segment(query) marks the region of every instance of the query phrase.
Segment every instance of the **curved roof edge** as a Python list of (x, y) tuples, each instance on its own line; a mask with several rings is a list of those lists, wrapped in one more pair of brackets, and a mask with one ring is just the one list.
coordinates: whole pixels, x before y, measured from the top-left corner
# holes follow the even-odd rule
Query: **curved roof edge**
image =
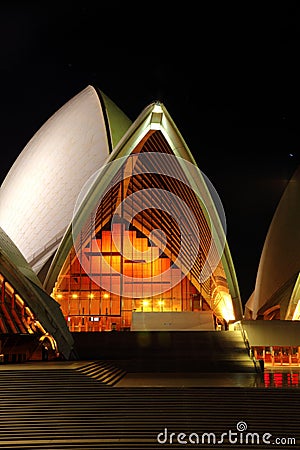
[(246, 303), (245, 302), (244, 313), (244, 318), (245, 320), (249, 320), (252, 319), (253, 311), (253, 310), (254, 292), (255, 291), (253, 291), (250, 296)]
[(55, 252), (72, 218), (74, 204), (83, 185), (95, 171), (105, 164), (113, 148), (130, 126), (132, 121), (107, 96), (92, 85), (89, 85), (65, 103), (45, 121), (28, 142), (12, 165), (1, 186), (0, 195), (0, 225), (21, 251), (36, 273), (40, 271), (44, 264)]
[(229, 247), (227, 240), (226, 239), (224, 250), (222, 257), (222, 261), (225, 273), (226, 274), (226, 278), (232, 298), (235, 315), (236, 320), (242, 320), (243, 316), (243, 310), (240, 293), (238, 282), (231, 253)]
[(29, 280), (33, 283), (42, 288), (42, 285), (38, 277), (29, 264), (21, 252), (5, 232), (0, 226), (0, 252), (5, 255), (7, 259), (14, 262), (14, 264), (21, 273)]
[(58, 303), (53, 300), (43, 289), (39, 280), (19, 250), (2, 229), (0, 227), (0, 268), (3, 275), (26, 302), (29, 307), (36, 316), (46, 331), (53, 336), (57, 343), (59, 350), (67, 360), (72, 355), (74, 342), (72, 336), (68, 329), (64, 318)]
[(300, 198), (300, 165), (290, 179), (277, 206), (267, 233), (260, 259), (257, 274), (254, 292), (254, 297), (251, 303), (253, 311), (253, 318), (256, 318), (258, 312), (286, 282), (300, 270), (300, 255), (297, 250), (300, 246), (300, 210), (299, 206)]
[(102, 108), (103, 112), (105, 111), (106, 115), (104, 118), (107, 129), (110, 131), (110, 140), (111, 138), (110, 147), (110, 154), (126, 132), (131, 126), (132, 122), (115, 103), (100, 90), (95, 87), (93, 87), (98, 94)]

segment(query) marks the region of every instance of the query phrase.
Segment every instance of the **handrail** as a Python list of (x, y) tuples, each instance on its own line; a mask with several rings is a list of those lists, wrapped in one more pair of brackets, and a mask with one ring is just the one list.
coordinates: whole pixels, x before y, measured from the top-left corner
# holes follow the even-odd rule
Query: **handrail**
[(241, 333), (246, 347), (248, 352), (249, 357), (251, 358), (255, 367), (256, 372), (261, 373), (265, 372), (264, 371), (264, 361), (262, 360), (257, 360), (254, 355), (248, 339), (247, 334), (241, 323), (241, 321), (237, 321), (239, 322), (236, 322)]

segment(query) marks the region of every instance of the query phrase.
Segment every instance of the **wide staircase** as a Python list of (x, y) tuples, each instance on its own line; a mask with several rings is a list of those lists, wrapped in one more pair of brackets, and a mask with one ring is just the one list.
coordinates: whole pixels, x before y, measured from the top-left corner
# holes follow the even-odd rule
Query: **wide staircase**
[(224, 331), (216, 332), (205, 331), (201, 332), (180, 334), (180, 332), (175, 335), (171, 341), (165, 345), (161, 345), (161, 340), (153, 344), (155, 345), (144, 348), (142, 353), (135, 359), (119, 362), (120, 366), (123, 363), (127, 371), (139, 370), (144, 371), (175, 372), (255, 372), (256, 368), (254, 362), (250, 357), (241, 333), (238, 331)]
[(259, 370), (250, 356), (242, 335), (241, 331), (208, 331), (180, 332), (158, 332), (100, 333), (96, 335), (91, 332), (91, 341), (87, 333), (74, 333), (76, 348), (82, 349), (80, 353), (82, 358), (95, 359), (113, 361), (119, 367), (128, 372), (253, 372)]
[(197, 388), (154, 387), (144, 388), (140, 387), (124, 388), (109, 385), (104, 381), (91, 376), (85, 370), (92, 362), (41, 362), (1, 365), (0, 370), (1, 387), (0, 394), (0, 449), (56, 450), (79, 449), (146, 450), (161, 448), (180, 449), (184, 448), (219, 449), (239, 449), (300, 448), (300, 389), (203, 387)]

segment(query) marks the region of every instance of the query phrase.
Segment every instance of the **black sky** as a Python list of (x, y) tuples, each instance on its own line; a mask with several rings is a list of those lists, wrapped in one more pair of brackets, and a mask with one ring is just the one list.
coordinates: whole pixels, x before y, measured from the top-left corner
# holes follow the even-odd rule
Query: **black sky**
[(152, 100), (159, 100), (164, 103), (197, 161), (200, 169), (208, 176), (219, 194), (224, 207), (227, 223), (227, 235), (244, 304), (252, 292), (263, 243), (273, 214), (287, 183), (300, 161), (300, 140), (299, 117), (300, 84), (299, 57), (300, 43), (299, 8), (296, 2), (275, 3), (267, 2), (236, 2), (201, 6), (201, 2), (161, 3), (121, 2), (85, 2), (80, 5), (74, 2), (0, 2), (0, 37), (1, 115), (0, 119), (1, 145), (1, 182), (18, 155), (33, 135), (54, 112), (89, 84), (97, 86), (117, 104), (133, 121)]

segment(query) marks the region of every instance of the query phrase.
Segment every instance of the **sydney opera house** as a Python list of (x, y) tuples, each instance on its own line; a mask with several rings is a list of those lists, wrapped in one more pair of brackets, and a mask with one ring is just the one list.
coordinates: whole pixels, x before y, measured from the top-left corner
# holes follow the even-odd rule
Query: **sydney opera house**
[[(284, 322), (290, 326), (289, 341), (284, 330), (275, 335), (283, 334), (292, 348), (299, 346), (297, 329), (292, 327), (300, 318), (299, 293), (299, 257), (295, 250), (299, 245), (299, 172), (290, 182), (273, 219), (261, 258), (255, 289), (243, 312), (235, 270), (226, 238), (226, 220), (220, 199), (207, 177), (202, 173), (164, 104), (156, 101), (147, 106), (133, 122), (99, 89), (89, 85), (65, 104), (39, 129), (22, 151), (5, 178), (0, 190), (0, 272), (1, 294), (0, 325), (1, 353), (6, 361), (21, 361), (36, 357), (46, 344), (56, 356), (68, 359), (76, 357), (76, 343), (79, 335), (99, 336), (111, 331), (118, 332), (121, 339), (125, 332), (158, 331), (212, 331), (226, 330), (243, 323), (251, 345), (259, 350), (273, 345), (274, 331), (270, 330), (271, 342), (265, 335), (265, 323)], [(253, 323), (260, 325), (253, 331)]]
[(300, 214), (299, 210), (300, 192), (300, 168), (298, 168), (289, 181), (274, 213), (264, 244), (258, 268), (255, 287), (253, 292), (245, 306), (243, 325), (247, 331), (255, 353), (260, 357), (269, 362), (288, 363), (299, 363), (300, 353), (300, 291), (299, 278), (300, 260), (299, 256), (300, 234)]

